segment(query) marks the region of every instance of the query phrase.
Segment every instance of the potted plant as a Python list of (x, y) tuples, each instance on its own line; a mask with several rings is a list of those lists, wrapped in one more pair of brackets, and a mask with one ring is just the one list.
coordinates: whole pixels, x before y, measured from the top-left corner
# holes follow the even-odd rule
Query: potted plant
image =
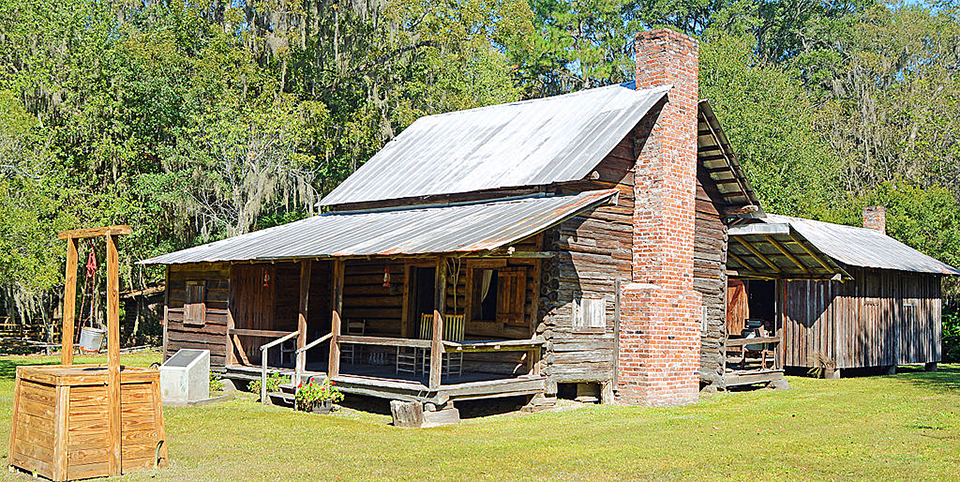
[(295, 396), (295, 404), (297, 410), (308, 411), (325, 414), (330, 412), (334, 403), (341, 401), (344, 397), (341, 391), (336, 387), (335, 382), (329, 379), (325, 379), (321, 382), (317, 382), (312, 379), (307, 383), (299, 385)]

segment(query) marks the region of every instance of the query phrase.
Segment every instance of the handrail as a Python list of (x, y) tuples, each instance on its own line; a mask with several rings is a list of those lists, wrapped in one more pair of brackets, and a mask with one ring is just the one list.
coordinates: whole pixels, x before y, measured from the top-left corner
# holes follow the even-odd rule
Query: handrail
[(736, 338), (728, 338), (726, 344), (727, 347), (737, 347), (747, 345), (768, 343), (773, 344), (782, 342), (779, 336), (767, 336), (765, 337), (743, 338), (738, 337)]
[(388, 337), (362, 335), (340, 335), (337, 339), (338, 343), (362, 344), (369, 345), (393, 346), (427, 348), (430, 348), (432, 342), (428, 339), (410, 338)]
[(240, 329), (231, 329), (228, 331), (230, 335), (257, 337), (268, 338), (285, 336), (290, 333), (286, 331), (268, 330)]
[(296, 350), (296, 354), (306, 351), (312, 348), (318, 344), (331, 338), (333, 334), (329, 333), (311, 342), (303, 347)]
[(446, 341), (442, 342), (444, 346), (459, 352), (486, 351), (527, 351), (535, 347), (541, 346), (545, 344), (545, 340), (541, 337), (535, 337), (528, 339), (487, 340), (479, 341), (460, 341), (462, 342)]
[(296, 364), (294, 385), (298, 388), (301, 381), (303, 368), (304, 370), (305, 360), (301, 360), (301, 357), (305, 356), (304, 353), (308, 350), (325, 341), (333, 337), (333, 332), (324, 335), (296, 350), (295, 353)]
[(270, 348), (286, 341), (300, 334), (298, 331), (293, 331), (279, 338), (260, 346), (261, 356), (261, 403), (265, 405), (267, 404), (267, 374), (268, 352)]

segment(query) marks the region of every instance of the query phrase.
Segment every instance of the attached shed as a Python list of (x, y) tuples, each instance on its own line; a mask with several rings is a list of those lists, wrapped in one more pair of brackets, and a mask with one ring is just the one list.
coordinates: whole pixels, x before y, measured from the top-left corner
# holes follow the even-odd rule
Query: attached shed
[(728, 319), (730, 330), (735, 331), (750, 319), (766, 316), (782, 342), (777, 351), (778, 360), (785, 367), (822, 368), (828, 375), (839, 376), (840, 370), (881, 367), (888, 369), (903, 364), (924, 364), (932, 368), (941, 358), (941, 282), (943, 276), (960, 274), (957, 269), (921, 253), (886, 235), (882, 207), (864, 210), (865, 228), (855, 227), (771, 214), (747, 224), (732, 227), (728, 267), (745, 286), (739, 296), (734, 285), (731, 290), (731, 305), (736, 305), (739, 297), (745, 297), (747, 311), (732, 310)]

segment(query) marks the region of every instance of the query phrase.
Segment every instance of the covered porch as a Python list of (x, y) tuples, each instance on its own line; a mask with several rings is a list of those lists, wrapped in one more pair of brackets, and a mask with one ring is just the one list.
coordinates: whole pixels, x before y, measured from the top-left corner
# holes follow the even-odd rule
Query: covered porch
[(310, 377), (330, 377), (346, 393), (392, 399), (443, 402), (453, 398), (463, 399), (536, 394), (544, 390), (544, 378), (538, 373), (542, 340), (534, 335), (540, 259), (547, 255), (537, 250), (538, 235), (515, 246), (513, 253), (493, 254), (481, 258), (440, 256), (429, 258), (308, 260), (267, 264), (235, 265), (231, 270), (231, 317), (228, 321), (228, 353), (225, 376), (240, 379), (262, 378), (267, 372), (289, 373), (295, 384)]
[(729, 231), (727, 307), (727, 330), (722, 344), (724, 381), (726, 387), (776, 382), (783, 378), (784, 322), (786, 300), (783, 281), (796, 279), (813, 280), (849, 280), (849, 274), (815, 245), (786, 223), (756, 223), (731, 227)]
[[(542, 261), (558, 254), (544, 250), (543, 231), (589, 209), (616, 201), (617, 189), (561, 195), (536, 194), (504, 199), (327, 213), (300, 221), (153, 258), (142, 263), (220, 265), (227, 285), (226, 323), (223, 335), (225, 375), (236, 379), (264, 379), (269, 372), (283, 371), (292, 374), (294, 385), (305, 378), (323, 376), (333, 379), (344, 392), (383, 398), (437, 403), (455, 399), (502, 397), (542, 393), (546, 389), (540, 361), (543, 340), (536, 334)], [(192, 336), (188, 326), (202, 326), (208, 294), (203, 283), (192, 284), (193, 270), (182, 270), (187, 293), (183, 308), (175, 315), (184, 319), (184, 337)]]

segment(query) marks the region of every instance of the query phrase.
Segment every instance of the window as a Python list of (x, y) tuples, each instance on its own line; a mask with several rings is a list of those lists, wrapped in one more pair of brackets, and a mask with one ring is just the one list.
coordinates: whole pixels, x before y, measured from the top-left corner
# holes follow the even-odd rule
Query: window
[(473, 284), (472, 289), (471, 320), (478, 321), (497, 322), (500, 326), (507, 325), (524, 325), (526, 321), (524, 314), (526, 287), (526, 267), (504, 267), (497, 269), (476, 268), (472, 274)]
[(605, 306), (605, 300), (597, 298), (582, 298), (574, 300), (573, 308), (573, 326), (576, 331), (585, 331), (589, 332), (596, 331), (603, 331), (606, 325)]
[(205, 281), (188, 281), (186, 284), (186, 295), (184, 307), (184, 325), (202, 326), (205, 325)]
[(497, 270), (489, 269), (479, 269), (475, 278), (477, 285), (476, 294), (478, 302), (475, 305), (474, 320), (496, 321), (497, 305), (498, 292), (497, 287), (499, 278)]

